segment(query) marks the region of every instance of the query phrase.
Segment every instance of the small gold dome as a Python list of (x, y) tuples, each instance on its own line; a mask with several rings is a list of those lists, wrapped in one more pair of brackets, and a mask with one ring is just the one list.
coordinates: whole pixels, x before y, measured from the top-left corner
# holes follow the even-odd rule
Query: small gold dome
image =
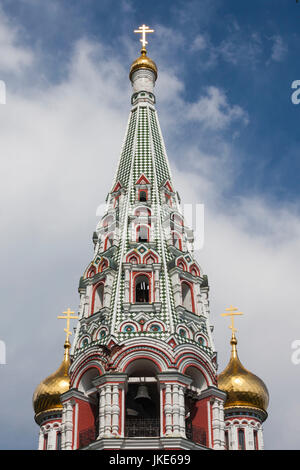
[(228, 393), (224, 407), (225, 409), (237, 407), (242, 407), (258, 409), (266, 413), (269, 401), (269, 396), (268, 391), (263, 381), (258, 377), (244, 368), (238, 357), (236, 345), (238, 344), (236, 338), (233, 334), (231, 341), (232, 348), (231, 357), (229, 363), (223, 372), (218, 375), (218, 388)]
[(157, 77), (157, 67), (154, 61), (151, 60), (146, 54), (147, 50), (143, 47), (141, 50), (141, 56), (134, 61), (131, 66), (129, 76), (130, 80), (131, 80), (132, 75), (136, 70), (141, 69), (149, 69), (153, 71), (155, 75), (155, 80)]
[(69, 350), (71, 346), (70, 342), (66, 341), (64, 345), (65, 351), (63, 360), (58, 370), (41, 382), (36, 389), (33, 396), (33, 405), (36, 419), (42, 413), (49, 411), (56, 411), (62, 409), (62, 405), (60, 401), (60, 395), (68, 390), (70, 386), (70, 379), (68, 374), (70, 363)]

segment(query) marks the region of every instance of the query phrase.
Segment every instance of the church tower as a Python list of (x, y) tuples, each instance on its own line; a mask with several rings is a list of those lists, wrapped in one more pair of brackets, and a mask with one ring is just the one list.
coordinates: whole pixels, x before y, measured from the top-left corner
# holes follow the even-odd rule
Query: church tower
[(218, 377), (218, 384), (219, 388), (226, 392), (227, 396), (224, 408), (225, 417), (225, 437), (226, 449), (231, 450), (263, 450), (264, 448), (262, 423), (267, 419), (267, 409), (269, 401), (269, 394), (266, 386), (261, 379), (246, 369), (241, 363), (238, 357), (237, 350), (237, 341), (234, 330), (232, 327), (232, 335), (230, 343), (232, 347), (230, 361), (225, 369)]
[[(55, 417), (61, 434), (59, 444), (65, 450), (88, 449), (225, 449), (224, 406), (227, 392), (217, 387), (217, 362), (210, 318), (208, 280), (193, 254), (193, 231), (186, 225), (180, 206), (180, 199), (173, 182), (155, 105), (155, 84), (158, 74), (157, 66), (146, 54), (146, 34), (153, 31), (144, 25), (135, 31), (142, 34), (141, 56), (131, 65), (129, 76), (132, 86), (131, 107), (125, 136), (115, 177), (106, 201), (108, 206), (93, 235), (94, 255), (79, 282), (80, 302), (77, 327), (70, 355), (69, 388), (61, 389), (60, 404)], [(47, 448), (45, 442), (48, 425), (53, 427), (52, 405), (44, 404), (42, 408), (37, 405), (41, 391), (38, 386), (34, 398), (36, 420), (41, 428), (39, 449)]]

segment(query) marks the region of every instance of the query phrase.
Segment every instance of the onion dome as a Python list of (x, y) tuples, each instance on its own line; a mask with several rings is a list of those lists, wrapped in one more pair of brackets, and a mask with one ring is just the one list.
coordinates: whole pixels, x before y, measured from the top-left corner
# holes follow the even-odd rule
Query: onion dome
[(154, 73), (155, 77), (155, 81), (158, 73), (157, 68), (157, 67), (154, 61), (149, 58), (146, 54), (147, 54), (146, 48), (144, 46), (141, 50), (141, 56), (134, 61), (131, 66), (129, 75), (130, 81), (134, 72), (140, 69), (146, 69), (150, 70)]
[(224, 407), (225, 411), (230, 408), (250, 408), (262, 411), (265, 416), (269, 401), (269, 394), (266, 386), (262, 380), (258, 377), (244, 368), (238, 357), (236, 345), (237, 345), (237, 341), (235, 335), (233, 334), (230, 342), (232, 346), (231, 357), (229, 363), (223, 372), (218, 375), (218, 388), (226, 392), (227, 394), (227, 398)]
[(70, 359), (69, 350), (71, 346), (70, 341), (65, 341), (64, 348), (65, 349), (64, 358), (58, 370), (41, 382), (36, 389), (33, 396), (33, 405), (35, 413), (35, 420), (42, 413), (53, 411), (59, 411), (63, 408), (60, 399), (61, 394), (69, 390), (70, 384), (70, 378), (68, 373), (70, 364)]

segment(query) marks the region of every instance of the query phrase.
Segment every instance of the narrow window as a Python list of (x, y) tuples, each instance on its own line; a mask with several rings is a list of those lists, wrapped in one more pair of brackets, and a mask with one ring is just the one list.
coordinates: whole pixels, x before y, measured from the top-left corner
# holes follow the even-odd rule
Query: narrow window
[(98, 286), (95, 293), (94, 304), (93, 313), (95, 313), (99, 311), (103, 306), (104, 289), (104, 285), (102, 284), (100, 284), (99, 288)]
[(182, 282), (181, 289), (182, 287), (182, 304), (185, 308), (187, 310), (193, 312), (194, 310), (193, 305), (193, 301), (192, 290), (190, 286), (190, 285), (185, 282)]
[(48, 446), (48, 434), (47, 432), (44, 436), (44, 450), (47, 450)]
[(225, 444), (226, 450), (229, 450), (229, 438), (228, 431), (225, 431)]
[(61, 432), (57, 432), (56, 439), (56, 450), (61, 450)]
[(244, 429), (238, 429), (238, 441), (239, 449), (241, 450), (245, 450), (245, 438)]
[(145, 191), (140, 191), (139, 194), (139, 201), (142, 202), (146, 202), (147, 200), (147, 192)]
[(140, 276), (136, 279), (135, 296), (135, 301), (138, 303), (149, 303), (149, 280), (147, 276)]
[(254, 446), (255, 450), (259, 450), (258, 443), (258, 434), (257, 430), (255, 430), (253, 431), (254, 437)]

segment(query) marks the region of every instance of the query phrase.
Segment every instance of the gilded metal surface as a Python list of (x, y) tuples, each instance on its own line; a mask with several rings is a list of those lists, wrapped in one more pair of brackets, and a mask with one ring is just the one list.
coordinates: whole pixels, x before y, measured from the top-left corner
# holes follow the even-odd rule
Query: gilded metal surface
[(265, 411), (267, 409), (269, 401), (269, 396), (268, 391), (264, 383), (261, 379), (244, 368), (239, 359), (237, 353), (237, 341), (233, 333), (231, 341), (232, 348), (231, 357), (229, 363), (223, 372), (218, 375), (218, 387), (227, 393), (227, 399), (224, 408), (227, 409), (233, 407), (250, 407)]
[(64, 358), (58, 370), (40, 383), (36, 389), (33, 396), (33, 406), (36, 415), (42, 412), (53, 410), (61, 409), (62, 405), (60, 401), (60, 395), (68, 390), (70, 385), (70, 379), (68, 373), (70, 362), (69, 351), (71, 344), (66, 340), (64, 347), (65, 349)]
[(141, 56), (134, 61), (131, 66), (129, 75), (130, 79), (132, 75), (136, 70), (141, 69), (149, 69), (153, 71), (155, 75), (155, 78), (157, 78), (157, 67), (154, 61), (151, 60), (146, 54), (146, 49), (143, 47), (141, 51)]

